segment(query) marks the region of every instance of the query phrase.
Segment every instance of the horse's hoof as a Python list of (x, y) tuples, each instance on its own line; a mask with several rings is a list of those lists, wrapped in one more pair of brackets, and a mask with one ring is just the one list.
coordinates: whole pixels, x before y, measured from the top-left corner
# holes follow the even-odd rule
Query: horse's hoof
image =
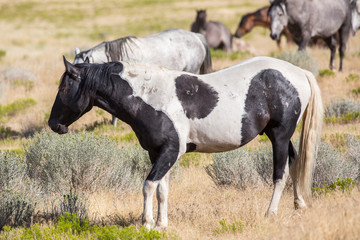
[(167, 225), (157, 225), (154, 229), (160, 232), (162, 232), (166, 231), (167, 227)]
[(295, 202), (294, 200), (294, 205), (295, 209), (306, 209), (307, 207), (307, 206), (304, 201), (300, 200), (296, 200)]
[(276, 210), (272, 211), (268, 210), (265, 214), (265, 216), (266, 218), (273, 217), (277, 215), (277, 211)]
[(149, 230), (154, 228), (155, 226), (155, 222), (156, 221), (152, 220), (149, 222), (144, 222), (143, 225), (145, 228)]

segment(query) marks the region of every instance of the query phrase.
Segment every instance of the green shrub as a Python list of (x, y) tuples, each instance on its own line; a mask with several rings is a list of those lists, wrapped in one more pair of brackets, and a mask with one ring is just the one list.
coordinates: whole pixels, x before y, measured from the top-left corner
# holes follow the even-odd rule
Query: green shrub
[(235, 222), (231, 224), (227, 224), (225, 218), (224, 218), (220, 220), (219, 223), (221, 226), (215, 230), (214, 231), (215, 234), (232, 233), (237, 233), (237, 232), (241, 233), (243, 230), (244, 226), (242, 222), (240, 221), (235, 221)]
[(326, 184), (322, 187), (315, 187), (313, 188), (314, 192), (318, 194), (319, 195), (323, 194), (327, 194), (335, 191), (338, 190), (342, 191), (344, 193), (350, 193), (352, 190), (356, 185), (356, 181), (355, 181), (350, 178), (347, 178), (342, 180), (341, 181), (339, 177), (335, 182), (328, 184)]
[(21, 99), (14, 101), (14, 102), (4, 106), (0, 105), (0, 121), (5, 118), (13, 116), (18, 113), (24, 110), (29, 107), (36, 105), (36, 101), (35, 100), (31, 98), (26, 98), (28, 99)]
[(331, 101), (331, 103), (326, 105), (325, 112), (324, 111), (325, 117), (325, 121), (328, 122), (332, 123), (341, 122), (348, 122), (360, 119), (360, 102), (355, 100), (349, 99), (337, 99), (339, 100)]
[(358, 81), (360, 78), (359, 74), (350, 73), (346, 78), (345, 77), (346, 82), (354, 81)]
[(135, 226), (131, 226), (122, 228), (113, 225), (109, 226), (91, 226), (88, 220), (79, 218), (77, 214), (68, 214), (68, 213), (61, 216), (55, 225), (47, 226), (40, 226), (35, 224), (28, 228), (20, 228), (16, 229), (6, 226), (0, 235), (0, 239), (27, 239), (31, 240), (42, 239), (97, 239), (120, 239), (129, 240), (135, 239), (140, 240), (167, 239), (169, 238), (174, 239), (178, 236), (168, 236), (167, 233), (160, 233), (159, 231), (151, 229), (149, 230), (143, 227), (137, 229)]
[(8, 127), (6, 127), (0, 126), (0, 140), (6, 139), (12, 137), (16, 137), (20, 135), (21, 134), (17, 132)]
[(46, 191), (63, 193), (71, 189), (82, 191), (109, 190), (121, 191), (133, 188), (139, 186), (138, 184), (144, 180), (150, 166), (147, 153), (138, 146), (125, 146), (119, 150), (116, 143), (108, 138), (84, 132), (80, 133), (69, 133), (62, 136), (52, 132), (43, 130), (39, 133), (35, 134), (34, 138), (25, 145), (25, 150), (24, 157), (28, 167), (28, 173), (31, 178), (36, 180), (42, 187)]
[(319, 70), (319, 75), (320, 77), (331, 76), (335, 76), (335, 72), (331, 71), (333, 70), (327, 69), (323, 69)]
[(360, 93), (360, 87), (359, 87), (355, 89), (352, 89), (351, 92), (356, 95), (359, 95)]
[(7, 51), (0, 49), (0, 60), (1, 62), (2, 58), (6, 56), (6, 52)]
[(319, 65), (313, 57), (306, 51), (285, 51), (280, 54), (281, 55), (275, 56), (275, 57), (291, 63), (299, 67), (307, 70), (311, 72), (316, 76), (319, 74)]
[(212, 156), (213, 163), (207, 166), (205, 169), (208, 174), (215, 183), (215, 184), (220, 186), (225, 185), (231, 185), (243, 189), (250, 186), (254, 185), (259, 182), (259, 177), (256, 171), (255, 165), (254, 161), (252, 161), (249, 150), (246, 148), (240, 148), (232, 151), (214, 154)]

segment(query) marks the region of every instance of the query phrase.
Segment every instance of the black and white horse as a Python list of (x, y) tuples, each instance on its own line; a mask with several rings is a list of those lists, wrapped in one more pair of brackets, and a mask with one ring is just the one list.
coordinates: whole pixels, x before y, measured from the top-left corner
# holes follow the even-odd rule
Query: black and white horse
[(330, 62), (330, 67), (332, 70), (337, 44), (337, 35), (338, 33), (340, 61), (339, 68), (341, 72), (343, 65), (343, 60), (345, 53), (346, 45), (351, 29), (351, 23), (350, 0), (338, 0), (334, 1), (320, 0), (271, 0), (271, 5), (269, 9), (269, 14), (271, 22), (271, 39), (278, 40), (283, 29), (287, 27), (294, 40), (298, 45), (300, 50), (305, 50), (311, 38), (315, 37), (323, 39), (331, 50)]
[[(114, 62), (102, 64), (81, 64), (73, 65), (64, 59), (65, 69), (48, 123), (52, 130), (60, 134), (67, 133), (69, 126), (94, 106), (102, 108), (130, 125), (137, 136), (142, 147), (147, 150), (153, 166), (143, 186), (144, 203), (143, 222), (146, 227), (154, 227), (152, 199), (155, 192), (158, 200), (158, 212), (157, 227), (164, 227), (168, 226), (167, 205), (169, 189), (169, 171), (180, 156), (187, 152), (219, 152), (233, 150), (246, 144), (259, 134), (265, 133), (270, 139), (273, 147), (274, 181), (274, 190), (267, 214), (275, 214), (289, 173), (292, 178), (294, 186), (294, 201), (296, 209), (306, 207), (305, 201), (310, 195), (314, 157), (317, 141), (320, 133), (323, 111), (320, 91), (315, 78), (311, 73), (282, 60), (265, 57), (256, 57), (229, 68), (206, 75), (198, 75), (185, 72), (168, 70), (164, 68), (123, 62)], [(299, 157), (290, 140), (301, 117), (303, 121)]]
[[(102, 63), (118, 61), (126, 61), (144, 63), (162, 66), (172, 70), (176, 70), (204, 74), (212, 72), (212, 64), (210, 50), (204, 36), (181, 29), (169, 29), (159, 33), (142, 38), (141, 37), (129, 36), (112, 41), (106, 41), (88, 50), (80, 52), (78, 48), (74, 51), (76, 55), (73, 64), (82, 63), (88, 58), (90, 63)], [(116, 126), (116, 118), (113, 116), (113, 125)]]

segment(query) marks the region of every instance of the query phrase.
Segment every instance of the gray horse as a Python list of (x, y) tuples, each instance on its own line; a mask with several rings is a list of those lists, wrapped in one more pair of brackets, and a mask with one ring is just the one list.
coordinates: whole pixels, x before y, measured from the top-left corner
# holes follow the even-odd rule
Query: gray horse
[(352, 21), (351, 19), (352, 30), (354, 34), (357, 32), (360, 27), (360, 0), (351, 0), (351, 11)]
[(191, 31), (196, 33), (200, 33), (204, 35), (208, 44), (212, 48), (217, 49), (221, 49), (227, 52), (232, 52), (232, 35), (229, 29), (223, 24), (219, 22), (215, 21), (206, 21), (206, 10), (197, 10), (197, 15), (195, 21), (191, 26)]
[[(170, 29), (159, 33), (142, 38), (133, 36), (129, 36), (112, 41), (106, 41), (88, 50), (82, 52), (78, 49), (74, 50), (76, 55), (73, 64), (83, 63), (87, 58), (90, 63), (102, 63), (118, 61), (125, 61), (151, 64), (165, 67), (172, 70), (184, 71), (192, 73), (196, 73), (200, 71), (200, 74), (212, 73), (212, 64), (210, 50), (208, 45), (203, 35), (180, 29)], [(113, 115), (112, 123), (116, 127), (116, 119)]]
[(312, 37), (316, 37), (324, 39), (331, 51), (330, 63), (330, 67), (332, 70), (337, 45), (336, 34), (339, 33), (339, 44), (340, 64), (339, 69), (341, 72), (343, 65), (343, 60), (346, 48), (346, 43), (348, 39), (351, 28), (351, 22), (350, 5), (349, 0), (334, 0), (330, 1), (324, 0), (276, 0), (270, 3), (269, 15), (271, 20), (271, 33), (270, 35), (272, 39), (278, 39), (283, 28), (287, 26), (296, 43), (298, 41), (299, 50), (305, 50), (308, 43)]

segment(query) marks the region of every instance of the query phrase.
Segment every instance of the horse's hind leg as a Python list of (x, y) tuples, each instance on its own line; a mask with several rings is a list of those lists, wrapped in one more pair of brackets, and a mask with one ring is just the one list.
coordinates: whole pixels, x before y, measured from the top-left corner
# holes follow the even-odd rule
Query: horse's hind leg
[(340, 62), (339, 71), (342, 71), (343, 65), (343, 59), (345, 55), (346, 45), (350, 32), (350, 26), (348, 27), (345, 26), (341, 28), (339, 32), (339, 48)]
[(305, 202), (301, 194), (299, 184), (297, 180), (296, 169), (297, 154), (295, 149), (291, 141), (289, 143), (289, 162), (290, 168), (289, 166), (290, 172), (290, 174), (293, 184), (294, 197), (294, 201), (295, 209), (305, 208), (307, 207)]
[(274, 189), (271, 201), (268, 209), (265, 216), (269, 216), (271, 214), (276, 215), (279, 202), (287, 180), (289, 173), (289, 163), (288, 158), (289, 154), (289, 150), (288, 146), (292, 132), (291, 133), (280, 127), (272, 128), (264, 131), (272, 142), (273, 150), (273, 159), (274, 163), (273, 173)]
[(329, 48), (331, 52), (330, 59), (329, 68), (332, 69), (334, 68), (334, 59), (336, 51), (337, 41), (335, 35), (332, 36), (328, 38), (324, 39)]

